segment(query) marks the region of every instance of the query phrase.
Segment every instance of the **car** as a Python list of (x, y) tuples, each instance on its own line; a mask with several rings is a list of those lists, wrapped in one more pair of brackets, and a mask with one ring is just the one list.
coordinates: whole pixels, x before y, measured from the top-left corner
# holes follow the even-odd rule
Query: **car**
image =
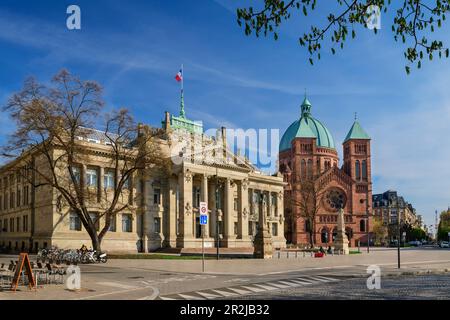
[(422, 242), (420, 241), (411, 241), (408, 243), (412, 246), (416, 246), (417, 247), (422, 245)]
[(447, 241), (441, 241), (439, 245), (441, 248), (449, 248), (450, 246), (449, 247), (449, 242)]

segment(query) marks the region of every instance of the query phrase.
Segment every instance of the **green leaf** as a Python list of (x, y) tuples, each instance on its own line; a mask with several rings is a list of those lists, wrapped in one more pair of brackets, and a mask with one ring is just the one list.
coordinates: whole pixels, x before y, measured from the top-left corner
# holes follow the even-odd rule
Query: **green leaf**
[(409, 66), (405, 66), (406, 73), (409, 74), (410, 74), (410, 67)]

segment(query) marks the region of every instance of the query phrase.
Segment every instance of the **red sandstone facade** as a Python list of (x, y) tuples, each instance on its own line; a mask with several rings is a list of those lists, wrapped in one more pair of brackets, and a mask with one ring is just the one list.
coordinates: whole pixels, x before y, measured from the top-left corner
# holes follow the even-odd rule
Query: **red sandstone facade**
[[(329, 198), (331, 194), (338, 194), (343, 198), (346, 227), (346, 231), (350, 246), (355, 246), (367, 244), (367, 223), (370, 232), (372, 228), (372, 192), (370, 139), (347, 139), (343, 144), (343, 165), (339, 168), (339, 158), (336, 150), (332, 148), (320, 147), (316, 145), (316, 138), (297, 138), (292, 140), (290, 150), (281, 151), (279, 155), (280, 171), (288, 184), (285, 188), (285, 233), (288, 243), (296, 245), (308, 245), (310, 238), (306, 222), (299, 208), (291, 199), (301, 201), (301, 194), (298, 189), (302, 182), (309, 175), (322, 185), (318, 198), (320, 205), (315, 221), (315, 230), (314, 235), (315, 245), (326, 247), (333, 244), (337, 223), (338, 210), (330, 203)], [(369, 212), (369, 219), (366, 218)]]

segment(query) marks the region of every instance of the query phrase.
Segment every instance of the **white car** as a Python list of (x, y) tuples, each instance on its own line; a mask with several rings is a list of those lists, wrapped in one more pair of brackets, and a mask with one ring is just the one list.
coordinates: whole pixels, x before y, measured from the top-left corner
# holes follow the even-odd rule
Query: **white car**
[(449, 248), (450, 246), (449, 247), (449, 242), (445, 241), (441, 241), (439, 245), (441, 248)]

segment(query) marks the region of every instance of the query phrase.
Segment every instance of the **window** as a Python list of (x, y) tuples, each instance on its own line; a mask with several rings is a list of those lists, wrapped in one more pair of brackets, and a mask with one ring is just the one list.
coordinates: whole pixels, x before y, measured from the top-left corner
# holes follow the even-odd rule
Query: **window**
[(303, 159), (301, 162), (301, 177), (304, 178), (306, 177), (306, 161)]
[(116, 215), (112, 216), (111, 219), (110, 226), (108, 230), (111, 232), (116, 232)]
[(15, 204), (15, 193), (13, 192), (11, 192), (10, 199), (10, 208), (13, 209)]
[(360, 180), (361, 179), (360, 168), (360, 162), (358, 159), (355, 164), (355, 170), (356, 180)]
[(8, 209), (8, 194), (5, 194), (4, 198), (4, 202), (3, 209), (6, 210)]
[(0, 232), (2, 232), (3, 231), (2, 220), (0, 220)]
[(365, 228), (366, 230), (365, 226), (366, 226), (365, 220), (360, 220), (360, 230), (361, 232), (365, 232), (366, 231)]
[(238, 210), (238, 206), (239, 202), (238, 203), (238, 198), (234, 198), (234, 210), (237, 211)]
[(104, 175), (104, 179), (103, 183), (104, 183), (103, 187), (106, 189), (111, 189), (115, 188), (114, 178), (115, 176), (114, 172), (111, 170), (105, 170)]
[(20, 232), (20, 217), (17, 217), (16, 220), (16, 232)]
[(14, 218), (10, 218), (10, 226), (9, 228), (10, 232), (14, 232)]
[(248, 221), (248, 235), (251, 235), (249, 236), (253, 235), (253, 223), (252, 221)]
[(81, 231), (81, 220), (77, 213), (70, 213), (70, 230), (77, 231)]
[(313, 163), (311, 159), (309, 159), (307, 163), (307, 172), (308, 178), (312, 178), (313, 174)]
[(86, 185), (92, 187), (97, 187), (98, 178), (97, 169), (96, 169), (91, 168), (86, 170)]
[(238, 235), (238, 222), (234, 222), (234, 235)]
[(160, 205), (161, 203), (161, 189), (159, 188), (154, 188), (153, 193), (153, 203), (157, 205)]
[(3, 224), (3, 230), (4, 232), (8, 232), (8, 228), (7, 219), (4, 219)]
[(28, 216), (23, 216), (23, 231), (26, 232), (28, 231)]
[(21, 192), (19, 188), (17, 191), (17, 193), (16, 206), (19, 207), (21, 206)]
[(4, 210), (3, 209), (3, 202), (1, 194), (0, 196), (0, 211)]
[(161, 231), (161, 222), (160, 218), (156, 217), (158, 218), (154, 218), (154, 232), (156, 233), (160, 233)]
[(278, 225), (277, 223), (273, 223), (272, 226), (272, 235), (274, 236), (278, 236)]
[(130, 177), (129, 177), (124, 181), (123, 188), (124, 189), (130, 189)]
[(363, 180), (367, 180), (367, 164), (366, 160), (363, 160), (362, 163), (362, 178)]
[(81, 173), (79, 172), (81, 171), (79, 167), (72, 167), (72, 171), (74, 175), (75, 181), (75, 182), (79, 184), (80, 182)]
[(193, 190), (193, 198), (192, 203), (193, 201), (193, 207), (199, 207), (200, 205), (200, 187), (194, 187)]
[(98, 213), (93, 212), (89, 212), (89, 216), (92, 221), (94, 224), (97, 231), (99, 231), (99, 224)]
[(132, 232), (132, 218), (130, 214), (122, 214), (122, 232)]

